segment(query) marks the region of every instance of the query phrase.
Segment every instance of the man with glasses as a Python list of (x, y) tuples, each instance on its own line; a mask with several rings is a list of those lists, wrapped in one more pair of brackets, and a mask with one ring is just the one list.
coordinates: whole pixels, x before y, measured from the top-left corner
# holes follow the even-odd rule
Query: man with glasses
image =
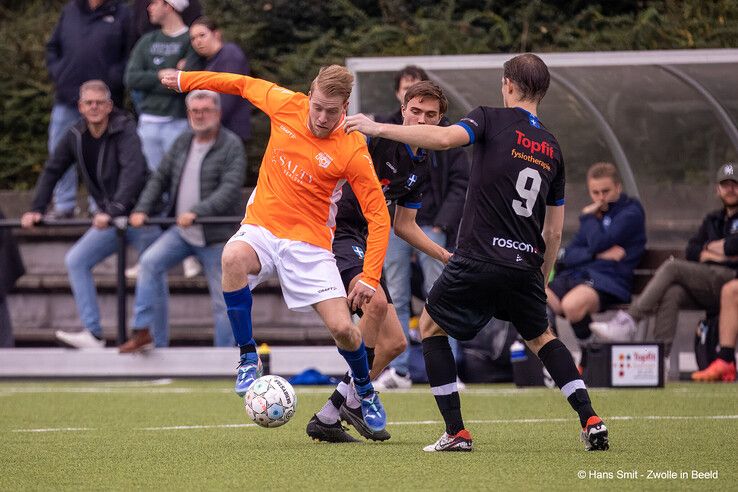
[[(189, 256), (195, 256), (203, 266), (211, 297), (215, 328), (214, 341), (216, 346), (231, 346), (235, 343), (226, 311), (221, 285), (221, 257), (225, 243), (232, 235), (233, 225), (198, 225), (194, 223), (197, 218), (212, 216), (237, 216), (243, 213), (240, 190), (244, 180), (245, 164), (244, 151), (240, 137), (220, 125), (221, 111), (219, 94), (211, 91), (192, 91), (185, 99), (190, 130), (184, 133), (176, 140), (147, 184), (130, 217), (130, 225), (141, 228), (148, 216), (159, 212), (177, 219), (177, 226), (168, 229), (139, 259), (140, 267), (136, 287), (132, 337), (119, 348), (122, 354), (168, 345), (167, 323), (157, 325), (155, 321), (156, 293), (166, 290), (166, 272)], [(163, 299), (165, 317), (167, 312), (167, 295)]]
[[(117, 248), (116, 231), (111, 225), (112, 218), (129, 214), (145, 184), (148, 171), (133, 118), (125, 112), (114, 107), (109, 87), (100, 80), (91, 80), (82, 84), (79, 91), (78, 110), (83, 117), (63, 135), (45, 166), (37, 184), (31, 211), (22, 216), (22, 227), (30, 228), (40, 221), (51, 200), (54, 187), (68, 169), (75, 165), (78, 173), (83, 179), (87, 190), (99, 210), (93, 217), (92, 226), (74, 245), (66, 255), (65, 261), (73, 294), (84, 329), (77, 332), (56, 331), (56, 336), (61, 342), (76, 348), (101, 348), (105, 346), (92, 271), (93, 267), (114, 253)], [(127, 240), (141, 252), (161, 234), (157, 227), (127, 230)], [(162, 322), (161, 310), (157, 308), (154, 320)]]

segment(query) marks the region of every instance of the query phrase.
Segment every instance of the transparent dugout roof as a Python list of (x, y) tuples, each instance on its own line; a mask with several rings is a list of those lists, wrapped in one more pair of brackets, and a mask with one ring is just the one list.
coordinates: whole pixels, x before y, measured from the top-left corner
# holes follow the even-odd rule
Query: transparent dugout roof
[[(620, 168), (627, 193), (640, 197), (646, 210), (650, 244), (681, 247), (696, 230), (705, 213), (720, 206), (714, 192), (714, 176), (718, 166), (727, 161), (738, 162), (738, 49), (694, 50), (543, 54), (543, 58), (549, 66), (552, 78), (551, 86), (540, 107), (539, 115), (544, 124), (557, 136), (564, 154), (567, 176), (567, 229), (569, 233), (577, 228), (577, 211), (589, 201), (586, 191), (585, 174), (588, 167), (597, 161), (612, 161)], [(357, 87), (352, 97), (350, 111), (380, 114), (390, 113), (399, 109), (393, 88), (393, 74), (406, 65), (414, 64), (425, 68), (433, 80), (442, 86), (450, 101), (449, 117), (453, 122), (478, 105), (501, 106), (502, 65), (511, 55), (471, 55), (467, 56), (348, 58), (347, 64), (357, 76)]]

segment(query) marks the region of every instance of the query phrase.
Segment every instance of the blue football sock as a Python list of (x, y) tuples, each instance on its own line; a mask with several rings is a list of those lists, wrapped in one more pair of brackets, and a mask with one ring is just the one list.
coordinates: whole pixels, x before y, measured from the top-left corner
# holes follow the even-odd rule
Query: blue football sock
[(369, 378), (369, 369), (366, 349), (362, 340), (362, 342), (358, 349), (354, 351), (344, 350), (338, 347), (338, 351), (349, 365), (356, 388), (359, 395), (363, 396), (372, 391), (373, 387)]
[[(243, 288), (235, 291), (227, 292), (223, 292), (228, 315), (236, 342), (239, 347), (250, 346), (255, 347), (255, 342), (253, 338), (252, 331), (251, 309), (253, 301), (251, 292), (248, 285)], [(252, 353), (249, 349), (248, 353)]]

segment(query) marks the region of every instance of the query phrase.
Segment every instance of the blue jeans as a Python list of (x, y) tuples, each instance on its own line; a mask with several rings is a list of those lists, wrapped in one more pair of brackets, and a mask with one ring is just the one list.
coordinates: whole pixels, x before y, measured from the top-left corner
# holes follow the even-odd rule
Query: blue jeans
[[(139, 261), (139, 270), (135, 296), (133, 329), (139, 329), (148, 327), (152, 328), (155, 345), (159, 347), (168, 345), (168, 331), (158, 329), (154, 321), (156, 315), (155, 311), (158, 307), (155, 302), (157, 292), (163, 289), (166, 293), (166, 272), (189, 256), (196, 256), (202, 265), (208, 284), (212, 305), (215, 326), (214, 345), (233, 347), (235, 342), (226, 310), (225, 301), (223, 297), (221, 279), (222, 273), (221, 260), (224, 243), (201, 247), (192, 245), (182, 238), (177, 227), (171, 227), (149, 248), (144, 252)], [(166, 294), (163, 301), (164, 313), (168, 312), (168, 297)]]
[[(414, 252), (424, 277), (423, 286), (426, 296), (445, 266), (439, 261), (417, 250), (406, 242), (395, 235), (392, 229), (390, 236), (384, 267), (385, 281), (407, 339), (409, 327), (411, 292), (411, 259)], [(390, 366), (396, 370), (407, 374), (409, 370), (409, 349), (406, 350), (391, 362)], [(437, 244), (446, 247), (446, 234), (442, 232), (434, 232), (432, 226), (422, 226), (421, 228), (426, 235)], [(455, 357), (458, 351), (458, 345), (455, 339), (448, 337)]]
[[(53, 105), (48, 130), (48, 149), (49, 155), (52, 155), (64, 134), (72, 126), (79, 120), (81, 116), (76, 106), (69, 106), (57, 103)], [(77, 185), (78, 181), (76, 169), (73, 166), (68, 169), (57, 183), (54, 190), (54, 207), (57, 212), (66, 213), (74, 211), (76, 204)]]
[(189, 128), (187, 119), (175, 119), (170, 121), (158, 123), (152, 122), (147, 122), (139, 120), (137, 132), (141, 140), (142, 150), (147, 162), (148, 167), (152, 171), (157, 170), (162, 159), (173, 143), (185, 130)]
[[(93, 267), (117, 251), (117, 240), (115, 228), (98, 229), (93, 227), (89, 229), (72, 247), (67, 253), (65, 261), (72, 290), (81, 321), (85, 327), (96, 336), (102, 336), (102, 329), (95, 285), (92, 273)], [(136, 248), (140, 255), (162, 233), (158, 227), (145, 227), (140, 229), (128, 228), (126, 234), (126, 240)], [(155, 317), (157, 326), (166, 325), (166, 315), (162, 309), (158, 309)], [(166, 292), (166, 288), (161, 292), (156, 292), (157, 305), (162, 303), (158, 300)]]

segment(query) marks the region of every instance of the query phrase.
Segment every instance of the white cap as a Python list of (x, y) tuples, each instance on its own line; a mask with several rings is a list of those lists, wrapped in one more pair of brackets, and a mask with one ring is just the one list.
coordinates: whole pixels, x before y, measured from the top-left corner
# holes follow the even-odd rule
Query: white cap
[(167, 3), (175, 10), (180, 13), (184, 11), (189, 5), (189, 0), (163, 0)]

